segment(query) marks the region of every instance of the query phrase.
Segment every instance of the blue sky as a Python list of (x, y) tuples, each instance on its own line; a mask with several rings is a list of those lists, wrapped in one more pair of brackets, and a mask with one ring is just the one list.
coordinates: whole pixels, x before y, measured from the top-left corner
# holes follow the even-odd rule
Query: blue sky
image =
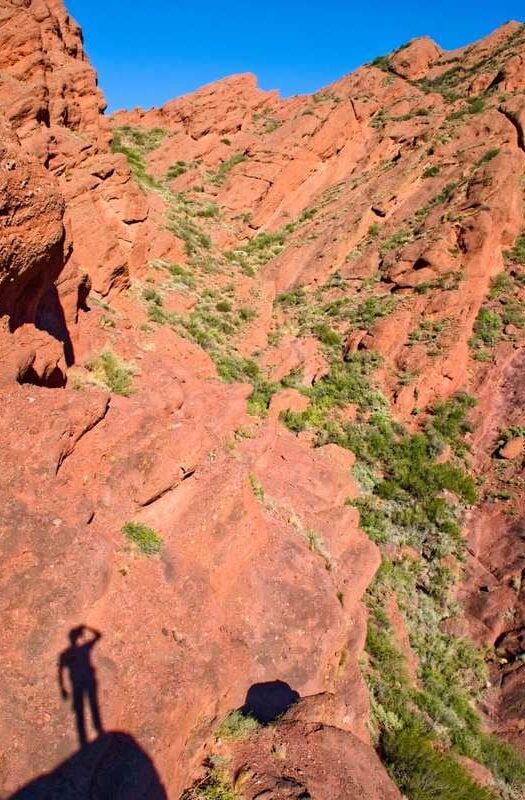
[(524, 0), (409, 0), (377, 0), (355, 3), (350, 0), (326, 0), (314, 3), (307, 0), (272, 0), (244, 2), (240, 0), (105, 0), (66, 0), (67, 7), (83, 28), (87, 51), (99, 75), (99, 80), (111, 110), (158, 105), (207, 83), (233, 73), (254, 71), (264, 89), (279, 89), (284, 96), (315, 91), (376, 56), (391, 50), (413, 37), (427, 34), (448, 50), (479, 38), (510, 19), (525, 20)]

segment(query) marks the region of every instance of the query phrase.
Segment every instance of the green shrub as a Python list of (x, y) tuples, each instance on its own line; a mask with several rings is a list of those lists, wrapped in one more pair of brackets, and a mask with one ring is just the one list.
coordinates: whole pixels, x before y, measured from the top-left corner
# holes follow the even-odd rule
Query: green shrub
[(254, 475), (250, 473), (248, 476), (249, 483), (255, 496), (260, 502), (264, 501), (265, 493), (264, 488)]
[(382, 739), (381, 744), (385, 759), (393, 776), (402, 792), (411, 800), (496, 800), (496, 796), (491, 790), (482, 787), (474, 781), (464, 767), (450, 754), (436, 749), (430, 737), (420, 725), (414, 724), (402, 730), (387, 734)]
[(251, 320), (257, 317), (257, 313), (255, 309), (250, 307), (244, 306), (239, 309), (239, 315), (242, 321), (246, 322)]
[(515, 263), (525, 265), (525, 230), (518, 237), (512, 250), (507, 252), (505, 255), (511, 261)]
[(120, 138), (125, 139), (133, 146), (139, 148), (143, 153), (148, 153), (158, 148), (161, 142), (168, 133), (163, 129), (158, 127), (147, 129), (137, 128), (127, 125), (116, 127), (113, 140)]
[(512, 279), (506, 272), (501, 272), (491, 280), (490, 299), (495, 299), (506, 293), (511, 291), (513, 287)]
[(348, 501), (348, 504), (355, 507), (359, 510), (360, 518), (360, 527), (369, 537), (373, 541), (377, 543), (383, 543), (388, 541), (388, 535), (387, 518), (384, 510), (382, 506), (377, 504), (376, 498), (368, 497), (359, 497)]
[(126, 538), (133, 542), (143, 554), (149, 556), (158, 553), (163, 545), (163, 541), (161, 537), (156, 531), (142, 523), (130, 521), (123, 526), (122, 531)]
[(313, 332), (320, 341), (327, 346), (334, 347), (341, 347), (341, 340), (339, 335), (327, 325), (323, 323), (320, 323), (314, 327)]
[(112, 393), (124, 396), (129, 396), (132, 392), (132, 379), (136, 371), (134, 365), (128, 363), (121, 360), (110, 348), (106, 348), (101, 352), (99, 356), (88, 361), (86, 367), (90, 374), (91, 378), (94, 382), (107, 387)]
[(280, 127), (282, 123), (278, 119), (269, 117), (265, 122), (263, 129), (264, 133), (268, 134), (274, 131)]
[(226, 771), (218, 767), (209, 768), (204, 778), (198, 781), (194, 786), (183, 793), (181, 800), (239, 800), (239, 795), (234, 789)]
[(525, 327), (525, 317), (523, 309), (523, 305), (521, 302), (513, 301), (506, 301), (501, 310), (501, 318), (504, 325), (513, 325), (519, 328)]
[(179, 264), (175, 263), (171, 263), (168, 267), (169, 271), (174, 279), (176, 283), (181, 283), (189, 287), (193, 287), (195, 284), (195, 278), (191, 272), (184, 267)]
[(498, 342), (501, 332), (501, 319), (496, 313), (487, 308), (482, 307), (479, 312), (474, 327), (475, 336), (487, 346), (493, 346)]
[(159, 306), (163, 306), (163, 301), (162, 297), (159, 292), (155, 289), (151, 287), (146, 287), (143, 291), (143, 297), (147, 302), (151, 302)]
[(458, 393), (448, 400), (437, 402), (431, 410), (431, 416), (425, 427), (426, 434), (439, 441), (449, 443), (455, 451), (464, 451), (463, 437), (467, 433), (472, 431), (472, 426), (468, 419), (468, 411), (476, 405), (476, 399), (465, 393)]
[(390, 295), (380, 296), (373, 295), (360, 302), (350, 315), (350, 319), (354, 326), (370, 330), (378, 319), (389, 315), (394, 309), (397, 302), (396, 298)]
[(305, 291), (303, 287), (296, 287), (298, 288), (279, 294), (277, 297), (277, 301), (284, 307), (298, 306), (303, 304), (306, 302), (307, 298)]
[(253, 391), (248, 400), (248, 412), (258, 416), (266, 414), (273, 394), (280, 388), (279, 384), (268, 382), (263, 376), (257, 364), (253, 360), (240, 357), (236, 355), (227, 355), (223, 353), (215, 353), (211, 351), (218, 373), (222, 380), (229, 383), (234, 382), (252, 383)]
[(247, 738), (259, 728), (259, 723), (252, 715), (244, 715), (240, 710), (235, 710), (226, 716), (215, 731), (215, 735), (217, 739), (221, 739), (229, 741), (238, 741)]
[(370, 66), (372, 66), (382, 70), (386, 72), (390, 72), (390, 68), (389, 55), (382, 55), (375, 58), (370, 62)]
[(479, 96), (467, 99), (468, 105), (468, 114), (474, 114), (481, 113), (485, 108), (485, 101), (483, 97)]
[(179, 160), (175, 164), (170, 166), (167, 171), (166, 176), (166, 180), (172, 180), (187, 172), (189, 166), (185, 161)]
[(190, 259), (198, 256), (200, 250), (210, 250), (212, 246), (212, 241), (209, 235), (196, 224), (185, 208), (181, 211), (177, 210), (172, 206), (168, 211), (167, 215), (168, 219), (168, 228), (174, 235), (183, 240), (185, 253)]
[(202, 218), (211, 218), (219, 216), (220, 212), (219, 204), (215, 203), (210, 203), (203, 208), (197, 210), (196, 215)]
[(432, 165), (428, 167), (427, 167), (422, 174), (422, 178), (427, 178), (434, 177), (439, 174), (441, 168), (437, 165)]

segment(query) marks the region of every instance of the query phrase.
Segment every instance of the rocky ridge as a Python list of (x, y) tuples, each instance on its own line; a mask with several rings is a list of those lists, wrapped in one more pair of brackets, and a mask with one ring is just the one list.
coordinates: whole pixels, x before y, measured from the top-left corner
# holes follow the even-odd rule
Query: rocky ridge
[[(523, 430), (524, 220), (525, 28), (512, 22), (467, 49), (446, 53), (428, 39), (416, 40), (317, 93), (286, 100), (258, 89), (253, 76), (233, 76), (157, 109), (102, 116), (104, 103), (77, 28), (59, 0), (0, 3), (0, 100), (3, 251), (0, 266), (4, 480), (1, 524), (3, 663), (10, 680), (1, 702), (0, 790), (7, 798), (29, 780), (70, 759), (76, 747), (70, 709), (59, 700), (54, 676), (67, 631), (83, 621), (103, 633), (94, 655), (105, 729), (131, 732), (153, 760), (168, 797), (316, 798), (385, 797), (415, 797), (430, 773), (463, 797), (520, 798), (525, 770), (491, 730), (523, 748)], [(299, 703), (277, 705), (278, 723), (246, 731), (245, 707), (252, 687), (283, 688)], [(104, 757), (79, 752), (90, 797), (101, 797), (124, 745), (107, 737)], [(80, 769), (71, 767), (72, 796), (80, 796)], [(487, 647), (485, 660), (470, 642)]]

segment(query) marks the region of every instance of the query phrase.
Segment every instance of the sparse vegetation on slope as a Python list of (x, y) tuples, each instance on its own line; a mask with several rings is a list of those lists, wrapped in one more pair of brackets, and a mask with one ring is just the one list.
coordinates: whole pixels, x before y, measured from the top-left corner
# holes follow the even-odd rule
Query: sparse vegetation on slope
[[(384, 553), (382, 567), (367, 597), (371, 611), (367, 644), (370, 661), (365, 671), (370, 687), (376, 742), (394, 778), (410, 800), (447, 800), (458, 797), (470, 800), (492, 800), (496, 794), (477, 785), (457, 759), (464, 754), (485, 764), (495, 773), (505, 797), (513, 799), (525, 784), (525, 765), (509, 747), (484, 732), (473, 702), (483, 691), (486, 671), (483, 654), (464, 640), (442, 632), (442, 623), (457, 613), (451, 592), (456, 577), (446, 562), (461, 564), (465, 546), (460, 527), (461, 506), (475, 503), (478, 490), (463, 461), (467, 449), (462, 436), (470, 430), (468, 413), (475, 400), (464, 394), (431, 408), (424, 431), (412, 434), (390, 418), (387, 401), (370, 386), (370, 368), (374, 363), (355, 355), (344, 365), (333, 364), (330, 374), (306, 392), (312, 402), (304, 412), (283, 412), (282, 419), (292, 431), (314, 430), (318, 446), (331, 441), (354, 452), (358, 459), (355, 471), (364, 493), (351, 503), (359, 508), (362, 527), (374, 541), (411, 554), (393, 560)], [(385, 603), (394, 594), (407, 624), (411, 646), (419, 658), (418, 687), (408, 679), (404, 659), (393, 643), (393, 635)], [(337, 408), (355, 402), (361, 411), (354, 423), (339, 418)], [(438, 457), (449, 444), (457, 455), (444, 462)], [(458, 498), (453, 504), (448, 497)]]

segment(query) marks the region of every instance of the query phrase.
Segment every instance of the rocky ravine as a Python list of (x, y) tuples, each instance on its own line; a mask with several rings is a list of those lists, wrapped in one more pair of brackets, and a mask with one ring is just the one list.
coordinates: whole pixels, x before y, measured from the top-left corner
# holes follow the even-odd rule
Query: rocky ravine
[[(1, 252), (0, 269), (2, 436), (1, 594), (3, 687), (0, 706), (0, 793), (2, 797), (144, 797), (349, 798), (522, 798), (525, 767), (491, 730), (523, 749), (524, 709), (523, 381), (525, 28), (512, 22), (469, 48), (446, 53), (428, 39), (417, 40), (315, 94), (286, 100), (258, 89), (253, 76), (234, 76), (157, 109), (103, 116), (104, 101), (83, 51), (81, 34), (59, 0), (0, 1)], [(71, 674), (78, 694), (94, 698), (96, 669), (100, 736), (84, 745), (79, 711), (60, 699), (56, 664)], [(231, 711), (242, 707), (264, 721), (286, 713), (268, 727)], [(66, 635), (83, 623), (99, 634)]]

